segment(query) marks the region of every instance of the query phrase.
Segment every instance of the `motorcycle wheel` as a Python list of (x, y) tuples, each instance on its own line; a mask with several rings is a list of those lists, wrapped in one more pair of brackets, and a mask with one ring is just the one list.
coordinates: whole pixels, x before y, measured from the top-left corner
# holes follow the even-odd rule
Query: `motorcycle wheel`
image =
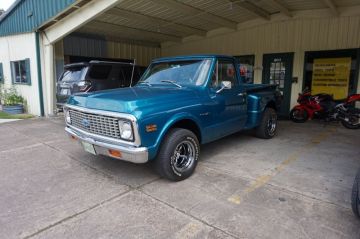
[(360, 109), (355, 108), (350, 111), (350, 115), (348, 121), (344, 120), (341, 120), (342, 125), (346, 128), (351, 129), (360, 129)]
[(306, 110), (302, 110), (302, 111), (299, 109), (292, 109), (290, 113), (290, 118), (293, 122), (298, 123), (303, 123), (307, 121), (308, 119), (308, 114)]
[(359, 196), (360, 180), (360, 170), (359, 170), (356, 177), (353, 185), (352, 192), (351, 201), (352, 209), (355, 215), (360, 218), (360, 200)]

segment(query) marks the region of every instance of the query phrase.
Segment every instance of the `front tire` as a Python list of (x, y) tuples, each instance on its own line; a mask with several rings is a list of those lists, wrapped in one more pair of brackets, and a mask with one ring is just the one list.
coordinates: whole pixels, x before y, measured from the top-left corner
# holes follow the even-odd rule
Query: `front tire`
[(275, 110), (271, 108), (266, 108), (263, 114), (260, 125), (254, 130), (256, 130), (255, 133), (256, 137), (264, 139), (269, 139), (273, 137), (275, 135), (277, 127), (277, 115)]
[(360, 170), (359, 170), (356, 177), (353, 185), (351, 201), (352, 209), (355, 215), (360, 218), (360, 194), (359, 196), (360, 190)]
[(303, 123), (307, 121), (308, 119), (308, 114), (306, 110), (294, 109), (293, 108), (290, 112), (290, 118), (293, 122), (298, 123)]
[(200, 147), (198, 139), (194, 133), (186, 129), (174, 128), (169, 131), (163, 140), (160, 150), (157, 157), (153, 163), (154, 168), (161, 177), (168, 179), (172, 181), (180, 181), (185, 179), (191, 176), (196, 168), (200, 153)]

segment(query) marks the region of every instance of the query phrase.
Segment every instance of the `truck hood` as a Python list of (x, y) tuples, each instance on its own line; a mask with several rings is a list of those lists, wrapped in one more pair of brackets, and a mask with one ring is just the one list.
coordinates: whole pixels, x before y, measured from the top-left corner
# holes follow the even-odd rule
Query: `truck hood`
[(148, 86), (138, 86), (140, 87), (124, 88), (109, 90), (93, 93), (88, 93), (76, 94), (70, 97), (68, 101), (68, 104), (86, 108), (93, 109), (115, 112), (127, 113), (131, 113), (140, 118), (140, 114), (149, 113), (154, 110), (159, 111), (167, 110), (166, 107), (172, 107), (180, 105), (186, 105), (198, 98), (197, 92), (193, 89), (184, 87), (180, 88)]

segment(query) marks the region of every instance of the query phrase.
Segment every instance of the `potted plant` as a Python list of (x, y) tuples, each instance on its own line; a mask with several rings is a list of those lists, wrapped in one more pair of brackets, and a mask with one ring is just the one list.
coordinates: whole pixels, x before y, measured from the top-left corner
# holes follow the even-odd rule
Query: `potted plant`
[(18, 94), (15, 88), (12, 88), (8, 89), (2, 89), (1, 92), (1, 96), (0, 94), (2, 106), (2, 111), (9, 114), (20, 114), (24, 113), (24, 106), (25, 100), (22, 96)]

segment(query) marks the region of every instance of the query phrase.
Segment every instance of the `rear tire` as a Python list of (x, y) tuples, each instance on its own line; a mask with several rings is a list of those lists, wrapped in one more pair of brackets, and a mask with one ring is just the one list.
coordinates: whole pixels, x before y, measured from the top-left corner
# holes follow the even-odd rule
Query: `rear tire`
[(304, 110), (301, 112), (300, 113), (300, 109), (292, 109), (290, 112), (290, 120), (291, 120), (296, 123), (305, 123), (308, 119), (308, 114), (306, 110)]
[(272, 108), (266, 108), (263, 114), (260, 125), (255, 129), (255, 136), (259, 138), (265, 139), (269, 139), (273, 137), (276, 133), (277, 125), (277, 116), (276, 111)]
[(186, 129), (176, 128), (170, 130), (164, 138), (157, 157), (153, 162), (153, 166), (156, 172), (162, 177), (168, 179), (172, 181), (180, 181), (185, 179), (191, 176), (196, 168), (200, 153), (200, 147), (198, 139), (194, 133)]
[(349, 118), (348, 121), (344, 120), (341, 120), (341, 124), (346, 128), (351, 129), (360, 129), (360, 121), (359, 123), (360, 117), (360, 109), (354, 108), (356, 109), (350, 109), (351, 113)]
[(360, 218), (360, 197), (359, 193), (360, 183), (360, 170), (359, 170), (356, 177), (353, 185), (351, 201), (352, 209), (355, 215)]

